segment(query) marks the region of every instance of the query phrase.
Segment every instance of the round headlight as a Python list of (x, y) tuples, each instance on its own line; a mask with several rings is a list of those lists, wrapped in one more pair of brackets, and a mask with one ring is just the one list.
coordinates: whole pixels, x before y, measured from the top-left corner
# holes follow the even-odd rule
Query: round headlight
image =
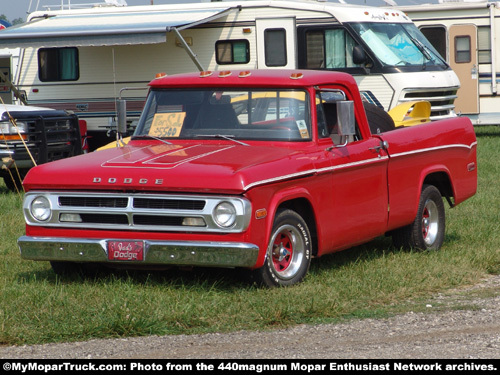
[(49, 219), (51, 215), (51, 209), (49, 200), (45, 197), (43, 196), (39, 196), (34, 199), (31, 204), (31, 213), (34, 218), (39, 221), (45, 221)]
[(215, 207), (213, 216), (215, 221), (220, 227), (227, 228), (231, 227), (235, 223), (236, 219), (236, 210), (232, 203), (226, 202), (222, 202)]

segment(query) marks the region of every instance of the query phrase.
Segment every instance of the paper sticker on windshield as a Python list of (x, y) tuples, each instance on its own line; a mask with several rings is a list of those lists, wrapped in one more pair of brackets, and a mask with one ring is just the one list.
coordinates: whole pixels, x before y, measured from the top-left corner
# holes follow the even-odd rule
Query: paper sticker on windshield
[(161, 138), (164, 137), (179, 137), (181, 132), (186, 112), (170, 112), (168, 113), (159, 113), (155, 114), (153, 121), (148, 134), (152, 136)]
[(305, 121), (303, 120), (297, 120), (296, 123), (300, 133), (302, 139), (303, 138), (309, 138), (309, 134), (307, 126)]

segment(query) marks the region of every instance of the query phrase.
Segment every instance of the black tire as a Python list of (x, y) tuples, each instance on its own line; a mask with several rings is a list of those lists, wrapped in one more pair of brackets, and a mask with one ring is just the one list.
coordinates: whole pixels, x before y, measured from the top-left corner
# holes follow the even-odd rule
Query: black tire
[(385, 132), (390, 131), (395, 129), (395, 125), (394, 121), (390, 115), (385, 111), (381, 108), (373, 104), (367, 102), (363, 102), (364, 107), (371, 133), (374, 134), (379, 134)]
[(301, 216), (294, 211), (288, 210), (279, 210), (275, 218), (264, 265), (253, 272), (256, 280), (259, 284), (269, 287), (289, 286), (301, 282), (306, 275), (310, 265), (311, 260), (312, 248), (310, 232), (306, 223)]
[(440, 192), (434, 185), (424, 185), (421, 194), (416, 218), (413, 223), (405, 227), (398, 229), (393, 232), (392, 238), (394, 246), (398, 248), (402, 248), (422, 250), (439, 250), (443, 244), (445, 231), (445, 210), (443, 200)]
[(21, 171), (19, 171), (20, 177), (22, 178), (19, 178), (18, 172), (15, 170), (11, 170), (12, 176), (10, 174), (4, 175), (4, 182), (6, 186), (10, 191), (15, 192), (19, 192), (23, 191), (22, 180), (27, 172)]

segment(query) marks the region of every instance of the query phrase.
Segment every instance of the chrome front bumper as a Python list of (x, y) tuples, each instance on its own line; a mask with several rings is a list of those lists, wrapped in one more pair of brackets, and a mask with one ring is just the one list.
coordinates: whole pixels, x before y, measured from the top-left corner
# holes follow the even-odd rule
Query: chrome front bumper
[(90, 262), (109, 263), (134, 266), (141, 265), (147, 266), (162, 265), (231, 267), (251, 267), (256, 265), (259, 249), (256, 245), (249, 243), (181, 241), (143, 241), (144, 256), (142, 261), (112, 261), (108, 259), (107, 243), (113, 239), (52, 238), (48, 237), (41, 237), (23, 236), (18, 239), (18, 245), (23, 259), (43, 261), (53, 261)]

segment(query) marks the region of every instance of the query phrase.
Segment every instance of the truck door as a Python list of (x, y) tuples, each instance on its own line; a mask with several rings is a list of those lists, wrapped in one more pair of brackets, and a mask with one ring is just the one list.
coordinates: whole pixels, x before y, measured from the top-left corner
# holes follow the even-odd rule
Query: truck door
[[(362, 139), (356, 120), (356, 135), (350, 139), (343, 139), (338, 129), (338, 108), (335, 103), (329, 103), (322, 91), (317, 93), (318, 126), (320, 137), (332, 139), (334, 145), (326, 148), (330, 162), (332, 175), (330, 193), (330, 201), (328, 202), (327, 216), (322, 222), (324, 226), (322, 230), (323, 236), (327, 238), (322, 245), (327, 250), (338, 249), (354, 243), (361, 243), (380, 235), (386, 231), (388, 216), (388, 194), (387, 177), (388, 159), (386, 150), (381, 146), (380, 139), (373, 137)], [(320, 129), (322, 120), (325, 124), (324, 130)]]
[(290, 69), (296, 68), (296, 23), (295, 18), (283, 18), (261, 19), (256, 19), (257, 47), (257, 69), (269, 68)]
[(476, 25), (468, 24), (463, 25), (454, 25), (449, 28), (449, 42), (450, 50), (449, 55), (450, 65), (459, 78), (461, 86), (457, 93), (458, 97), (455, 101), (455, 112), (465, 114), (479, 114), (478, 73), (477, 31)]

